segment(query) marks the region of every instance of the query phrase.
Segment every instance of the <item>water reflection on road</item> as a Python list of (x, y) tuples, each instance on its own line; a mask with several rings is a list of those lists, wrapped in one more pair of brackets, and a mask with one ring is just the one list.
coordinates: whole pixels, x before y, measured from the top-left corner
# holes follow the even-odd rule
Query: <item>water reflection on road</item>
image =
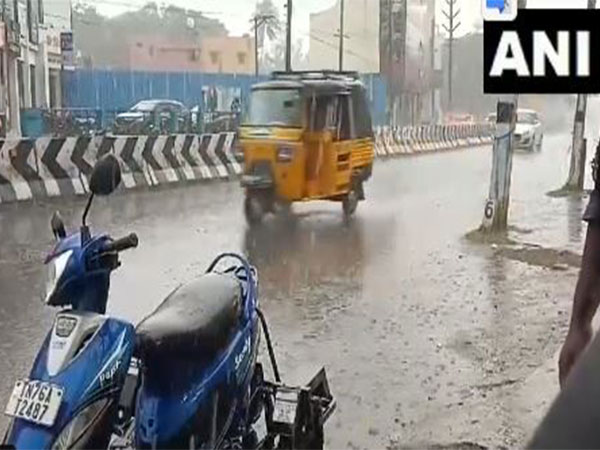
[[(291, 382), (305, 382), (321, 364), (326, 366), (339, 406), (326, 433), (329, 448), (380, 448), (390, 445), (447, 443), (466, 440), (495, 445), (521, 446), (530, 426), (524, 422), (532, 396), (521, 393), (525, 381), (555, 353), (566, 317), (558, 314), (567, 309), (575, 274), (568, 272), (557, 273), (501, 257), (491, 247), (470, 244), (462, 236), (479, 225), (489, 182), (491, 155), (489, 147), (469, 150), (378, 162), (366, 190), (368, 200), (360, 205), (356, 217), (344, 221), (339, 204), (319, 202), (295, 205), (291, 214), (268, 218), (261, 226), (248, 230), (242, 216), (242, 191), (235, 183), (203, 185), (122, 194), (95, 202), (90, 220), (94, 228), (120, 236), (135, 230), (140, 238), (140, 247), (123, 255), (123, 265), (113, 276), (109, 312), (135, 322), (154, 308), (174, 287), (199, 275), (216, 254), (225, 251), (244, 251), (259, 271), (261, 305), (269, 320), (283, 375)], [(43, 281), (42, 256), (51, 243), (48, 221), (53, 210), (59, 208), (68, 224), (76, 227), (84, 200), (0, 206), (0, 382), (0, 398), (5, 398), (14, 379), (25, 374), (54, 312), (43, 308), (38, 300)], [(546, 137), (544, 152), (533, 155), (515, 155), (511, 222), (532, 231), (524, 238), (543, 245), (579, 249), (584, 228), (579, 219), (586, 200), (548, 198), (544, 193), (561, 185), (564, 168), (555, 164), (568, 136)]]

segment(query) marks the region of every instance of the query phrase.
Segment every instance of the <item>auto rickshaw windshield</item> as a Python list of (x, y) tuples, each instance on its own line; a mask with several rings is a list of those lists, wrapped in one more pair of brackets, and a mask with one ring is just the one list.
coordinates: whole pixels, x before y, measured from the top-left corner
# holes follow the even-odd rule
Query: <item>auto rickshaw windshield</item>
[(303, 118), (302, 97), (299, 89), (257, 89), (252, 91), (248, 112), (244, 122), (245, 126), (267, 126), (280, 127), (301, 128), (303, 125)]

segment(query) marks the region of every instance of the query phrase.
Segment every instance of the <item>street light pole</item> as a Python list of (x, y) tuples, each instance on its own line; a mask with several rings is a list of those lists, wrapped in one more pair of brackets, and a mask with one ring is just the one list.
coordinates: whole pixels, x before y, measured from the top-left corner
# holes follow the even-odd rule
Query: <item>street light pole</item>
[(285, 64), (285, 68), (286, 72), (291, 72), (292, 68), (291, 67), (291, 35), (292, 13), (292, 0), (287, 0), (287, 16), (286, 39), (286, 47)]
[(344, 42), (344, 0), (340, 0), (340, 22), (339, 45), (339, 71), (341, 72), (343, 69), (343, 64)]

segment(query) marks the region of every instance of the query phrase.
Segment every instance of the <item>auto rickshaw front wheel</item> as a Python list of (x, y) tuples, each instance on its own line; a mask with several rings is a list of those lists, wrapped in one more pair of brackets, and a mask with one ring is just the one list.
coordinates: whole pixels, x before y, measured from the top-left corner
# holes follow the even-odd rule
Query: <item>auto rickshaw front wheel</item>
[(262, 220), (266, 212), (263, 202), (258, 196), (254, 195), (246, 195), (244, 203), (244, 211), (246, 220), (249, 225), (255, 225), (259, 224)]
[(355, 189), (351, 189), (342, 200), (342, 205), (343, 211), (345, 216), (348, 217), (354, 214), (356, 210), (358, 205), (359, 197)]

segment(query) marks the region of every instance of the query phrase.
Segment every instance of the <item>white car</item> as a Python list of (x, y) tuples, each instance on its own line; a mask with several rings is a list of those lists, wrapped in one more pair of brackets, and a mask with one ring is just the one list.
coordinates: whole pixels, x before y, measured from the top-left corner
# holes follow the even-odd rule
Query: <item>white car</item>
[(542, 146), (543, 136), (543, 130), (541, 121), (537, 112), (533, 110), (525, 109), (519, 109), (517, 112), (517, 121), (514, 133), (514, 147), (531, 151), (540, 151)]

